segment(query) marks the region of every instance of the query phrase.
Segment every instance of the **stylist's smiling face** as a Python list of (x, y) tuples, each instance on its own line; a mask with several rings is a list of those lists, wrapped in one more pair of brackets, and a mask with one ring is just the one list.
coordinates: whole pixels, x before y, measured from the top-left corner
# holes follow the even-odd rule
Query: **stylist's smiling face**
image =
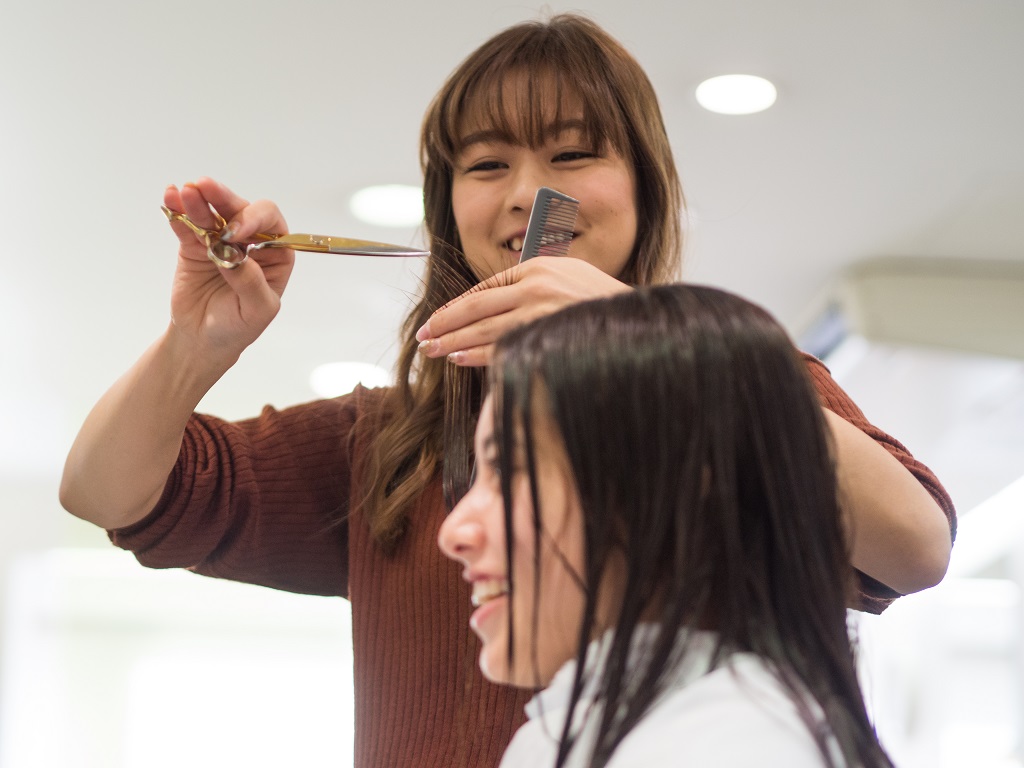
[(578, 110), (564, 110), (560, 123), (547, 123), (544, 143), (534, 148), (512, 140), (478, 120), (468, 119), (461, 132), (461, 146), (453, 171), (452, 206), (463, 250), (478, 279), (483, 280), (518, 263), (534, 197), (540, 187), (547, 186), (581, 201), (568, 255), (586, 261), (614, 277), (620, 276), (629, 261), (637, 235), (636, 182), (633, 166), (609, 145), (595, 149), (586, 140)]

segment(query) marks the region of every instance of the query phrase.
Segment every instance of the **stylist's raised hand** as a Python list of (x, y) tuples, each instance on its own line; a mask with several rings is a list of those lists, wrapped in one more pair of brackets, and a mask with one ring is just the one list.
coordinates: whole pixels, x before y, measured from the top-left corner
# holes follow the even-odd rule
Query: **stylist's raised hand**
[(632, 289), (587, 262), (569, 257), (538, 257), (494, 275), (439, 309), (417, 333), (422, 353), (430, 357), (447, 356), (452, 363), (465, 366), (483, 366), (489, 364), (494, 343), (506, 331), (575, 303), (608, 296)]
[[(179, 256), (172, 292), (171, 306), (173, 326), (177, 332), (189, 337), (197, 352), (223, 359), (228, 365), (263, 332), (280, 309), (280, 299), (289, 278), (294, 261), (294, 251), (274, 248), (257, 251), (235, 269), (220, 268), (207, 258), (206, 244), (181, 222), (171, 222), (179, 241)], [(226, 239), (244, 246), (257, 233), (286, 234), (287, 225), (278, 207), (269, 201), (248, 202), (211, 178), (201, 178), (182, 187), (170, 186), (164, 192), (164, 205), (172, 211), (183, 212), (198, 226), (209, 229), (216, 228), (215, 212), (228, 222), (230, 234)]]

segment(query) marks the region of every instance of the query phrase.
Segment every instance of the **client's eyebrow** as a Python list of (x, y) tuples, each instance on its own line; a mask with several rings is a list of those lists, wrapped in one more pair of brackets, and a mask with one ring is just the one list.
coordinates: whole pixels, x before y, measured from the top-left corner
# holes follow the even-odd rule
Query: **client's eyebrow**
[[(475, 144), (494, 142), (512, 142), (512, 139), (507, 131), (495, 128), (491, 128), (473, 132), (461, 138), (459, 143), (461, 151)], [(586, 127), (584, 121), (580, 119), (569, 119), (551, 123), (545, 127), (544, 132), (549, 138), (555, 138), (563, 133), (574, 130), (584, 132)]]

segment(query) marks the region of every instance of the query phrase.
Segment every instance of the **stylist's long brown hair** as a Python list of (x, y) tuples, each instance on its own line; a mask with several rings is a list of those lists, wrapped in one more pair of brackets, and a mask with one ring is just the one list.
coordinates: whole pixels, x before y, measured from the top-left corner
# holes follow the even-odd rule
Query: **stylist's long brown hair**
[[(638, 233), (632, 256), (620, 280), (637, 286), (664, 282), (678, 277), (681, 255), (682, 192), (654, 89), (637, 61), (605, 31), (584, 16), (564, 14), (545, 21), (525, 22), (499, 33), (470, 55), (452, 74), (426, 112), (421, 135), (421, 159), (424, 175), (425, 220), (431, 251), (424, 279), (423, 296), (404, 321), (396, 384), (387, 401), (383, 425), (363, 468), (368, 484), (364, 513), (375, 539), (388, 549), (395, 545), (406, 528), (408, 510), (443, 465), (445, 498), (450, 507), (466, 491), (470, 471), (472, 434), (481, 399), (482, 373), (477, 369), (461, 368), (419, 355), (415, 332), (435, 310), (475, 285), (477, 281), (464, 255), (451, 206), (452, 172), (467, 115), (499, 128), (509, 139), (532, 147), (541, 143), (545, 124), (567, 103), (581, 106), (586, 135), (595, 147), (609, 145), (634, 164), (637, 182)], [(524, 87), (514, 90), (502, 86), (517, 77)]]

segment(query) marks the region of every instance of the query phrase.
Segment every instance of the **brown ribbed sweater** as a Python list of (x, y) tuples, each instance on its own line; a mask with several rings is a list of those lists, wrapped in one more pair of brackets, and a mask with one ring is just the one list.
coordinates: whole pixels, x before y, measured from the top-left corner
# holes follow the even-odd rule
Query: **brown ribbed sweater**
[[(487, 683), (477, 669), (478, 642), (468, 627), (470, 594), (457, 565), (440, 554), (435, 539), (445, 512), (438, 480), (411, 511), (409, 528), (394, 555), (387, 556), (372, 542), (355, 500), (362, 498), (363, 485), (352, 473), (353, 459), (374, 437), (384, 390), (358, 389), (351, 395), (278, 410), (267, 407), (258, 418), (234, 423), (196, 414), (188, 424), (178, 461), (157, 507), (141, 522), (109, 533), (115, 544), (133, 551), (142, 564), (152, 567), (188, 567), (200, 573), (302, 593), (349, 597), (352, 607), (355, 698), (355, 768), (496, 766), (509, 739), (524, 720), (523, 707), (531, 694)], [(955, 531), (954, 507), (935, 477), (896, 441), (871, 425), (818, 361), (808, 357), (809, 371), (825, 406), (862, 429), (896, 456), (927, 488), (944, 509)], [(862, 577), (862, 608), (878, 613), (899, 595), (879, 582)]]

